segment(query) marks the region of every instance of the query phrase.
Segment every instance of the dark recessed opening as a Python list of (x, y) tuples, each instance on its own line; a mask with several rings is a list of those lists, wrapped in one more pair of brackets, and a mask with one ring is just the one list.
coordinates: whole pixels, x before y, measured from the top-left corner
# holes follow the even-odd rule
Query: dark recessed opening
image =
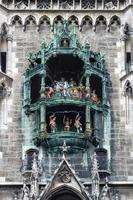
[(62, 54), (60, 54), (56, 56), (52, 56), (47, 62), (47, 75), (48, 75), (52, 78), (53, 82), (54, 80), (59, 81), (62, 79), (60, 78), (65, 78), (66, 81), (70, 81), (71, 77), (78, 84), (80, 81), (84, 71), (83, 66), (84, 66), (84, 62), (77, 56), (73, 56), (72, 54), (66, 54), (68, 55)]
[(99, 166), (99, 170), (108, 170), (108, 159), (107, 150), (103, 148), (99, 148), (95, 150), (97, 155), (98, 164)]
[(61, 189), (63, 190), (56, 192), (58, 193), (54, 193), (52, 196), (51, 194), (49, 199), (48, 197), (48, 200), (69, 200), (67, 199), (76, 200), (81, 200), (81, 198), (74, 192), (70, 190), (70, 191), (67, 189)]
[(81, 107), (72, 105), (59, 105), (57, 106), (51, 107), (46, 109), (46, 113), (47, 113), (46, 117), (47, 129), (48, 132), (53, 132), (51, 131), (50, 122), (50, 116), (56, 117), (56, 122), (57, 132), (64, 131), (65, 129), (64, 130), (66, 120), (69, 118), (70, 126), (70, 131), (76, 132), (77, 130), (74, 124), (77, 115), (80, 116), (80, 121), (82, 125), (82, 130), (79, 130), (79, 132), (84, 132), (85, 128), (85, 107)]
[(101, 102), (102, 100), (102, 82), (101, 78), (96, 75), (92, 74), (94, 75), (91, 75), (90, 80), (90, 85), (91, 93), (95, 91), (95, 93)]
[(1, 58), (0, 57), (1, 60), (1, 71), (5, 73), (6, 73), (6, 52), (1, 52), (1, 56), (0, 54)]
[(31, 78), (31, 103), (34, 103), (38, 101), (40, 97), (41, 82), (41, 79), (39, 75), (35, 75), (35, 76)]

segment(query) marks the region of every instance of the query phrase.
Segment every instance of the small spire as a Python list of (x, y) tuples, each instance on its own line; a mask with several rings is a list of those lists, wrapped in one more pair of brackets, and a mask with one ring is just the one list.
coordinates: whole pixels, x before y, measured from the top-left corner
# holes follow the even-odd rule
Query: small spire
[(95, 151), (93, 155), (92, 166), (92, 180), (94, 176), (95, 178), (95, 176), (98, 172), (98, 166), (99, 168), (98, 164), (96, 152)]
[(100, 181), (98, 169), (98, 164), (96, 152), (95, 151), (93, 155), (92, 166), (92, 195), (94, 200), (98, 200), (99, 196), (99, 183)]
[(39, 166), (38, 157), (36, 153), (37, 152), (34, 152), (33, 157), (33, 161), (31, 175), (31, 180), (30, 178), (31, 186), (30, 197), (36, 199), (37, 199), (37, 198), (39, 194), (39, 183), (38, 185), (39, 179), (39, 170), (40, 172)]
[(108, 178), (106, 177), (105, 181), (105, 185), (102, 190), (101, 193), (100, 198), (101, 196), (101, 200), (105, 200), (106, 197), (108, 193), (109, 189), (108, 182)]

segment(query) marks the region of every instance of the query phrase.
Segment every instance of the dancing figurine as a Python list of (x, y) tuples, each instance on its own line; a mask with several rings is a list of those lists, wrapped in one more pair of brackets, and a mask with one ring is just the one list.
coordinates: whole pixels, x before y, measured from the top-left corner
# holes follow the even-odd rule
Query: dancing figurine
[(51, 130), (52, 133), (55, 133), (56, 129), (57, 129), (56, 124), (56, 118), (54, 114), (49, 117), (50, 121), (49, 123)]
[(70, 131), (70, 126), (72, 122), (72, 119), (69, 119), (69, 117), (66, 118), (66, 116), (64, 116), (63, 121), (64, 127), (64, 131), (68, 131), (66, 132)]
[(69, 96), (70, 98), (69, 90), (69, 86), (68, 81), (64, 81), (63, 89), (63, 93), (64, 97)]
[(81, 116), (78, 114), (77, 113), (75, 120), (74, 126), (76, 127), (78, 133), (82, 132), (82, 123), (80, 122)]

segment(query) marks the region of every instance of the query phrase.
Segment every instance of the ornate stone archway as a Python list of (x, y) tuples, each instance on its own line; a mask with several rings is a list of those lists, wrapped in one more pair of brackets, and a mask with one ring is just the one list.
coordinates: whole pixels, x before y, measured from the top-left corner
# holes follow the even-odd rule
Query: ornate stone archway
[(46, 198), (48, 200), (69, 200), (67, 199), (74, 200), (85, 200), (89, 198), (86, 198), (78, 191), (73, 188), (69, 187), (65, 185), (63, 186), (62, 186), (59, 188), (50, 192)]

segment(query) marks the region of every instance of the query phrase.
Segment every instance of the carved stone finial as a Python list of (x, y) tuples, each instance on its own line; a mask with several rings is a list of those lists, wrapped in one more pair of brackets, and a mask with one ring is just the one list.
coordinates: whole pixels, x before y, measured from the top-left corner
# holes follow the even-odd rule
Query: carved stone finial
[(62, 157), (64, 161), (65, 157), (66, 152), (67, 154), (68, 149), (71, 149), (69, 148), (71, 147), (66, 145), (66, 141), (64, 139), (64, 142), (62, 146), (59, 148), (62, 149), (63, 155), (63, 157)]

